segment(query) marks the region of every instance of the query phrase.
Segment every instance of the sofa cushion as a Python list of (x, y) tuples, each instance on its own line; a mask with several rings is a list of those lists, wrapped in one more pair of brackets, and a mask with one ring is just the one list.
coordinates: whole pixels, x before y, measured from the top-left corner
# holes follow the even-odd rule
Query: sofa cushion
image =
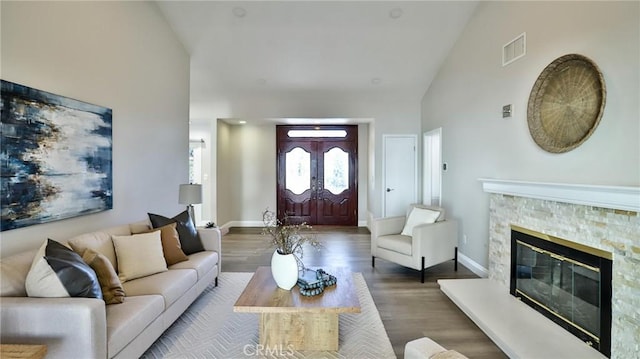
[(119, 352), (145, 329), (150, 324), (161, 315), (164, 310), (164, 302), (162, 296), (158, 295), (142, 295), (138, 296), (127, 296), (122, 304), (106, 306), (107, 338), (108, 357), (112, 357)]
[(30, 297), (82, 297), (102, 299), (102, 294), (97, 276), (91, 267), (83, 261), (81, 257), (71, 249), (49, 238), (40, 248), (36, 254), (26, 280), (25, 285), (27, 293)]
[(158, 294), (164, 296), (165, 305), (165, 309), (167, 308), (179, 298), (190, 288), (197, 282), (197, 275), (195, 270), (189, 269), (174, 269), (155, 274), (151, 276), (144, 277), (123, 283), (123, 286), (127, 294), (127, 298), (131, 296)]
[(403, 235), (412, 236), (413, 228), (418, 225), (422, 224), (435, 223), (439, 216), (441, 212), (417, 207), (414, 207), (411, 211), (408, 217), (404, 227), (401, 233)]
[(211, 251), (205, 251), (192, 254), (188, 256), (188, 261), (181, 262), (173, 265), (168, 268), (172, 269), (195, 269), (199, 280), (201, 279), (209, 272), (218, 264), (218, 253)]
[(412, 237), (401, 235), (388, 235), (378, 237), (377, 243), (378, 247), (389, 250), (399, 253), (407, 255), (412, 255)]
[(446, 217), (446, 212), (445, 208), (433, 205), (417, 204), (411, 204), (411, 205), (407, 207), (407, 211), (406, 212), (405, 217), (408, 217), (411, 212), (414, 208), (418, 208), (427, 209), (440, 212), (440, 214), (437, 219), (436, 222), (444, 221)]
[(84, 251), (82, 258), (95, 272), (99, 281), (104, 300), (106, 304), (116, 304), (124, 302), (125, 293), (117, 274), (110, 261), (103, 255), (91, 249), (88, 249)]
[(27, 296), (25, 285), (26, 278), (32, 264), (34, 256), (37, 251), (27, 251), (0, 259), (0, 297), (23, 297)]
[(118, 262), (118, 268), (119, 278), (123, 282), (168, 270), (166, 264), (162, 250), (161, 240), (159, 231), (127, 236), (112, 236)]
[(118, 265), (114, 247), (110, 234), (106, 232), (93, 232), (91, 233), (81, 234), (69, 240), (68, 243), (74, 251), (81, 255), (82, 255), (86, 249), (92, 249), (108, 258), (114, 268), (118, 268)]
[(174, 222), (177, 223), (177, 229), (183, 252), (187, 255), (203, 251), (204, 249), (198, 233), (192, 221), (188, 211), (185, 210), (172, 218), (168, 218), (160, 215), (149, 213), (148, 215), (153, 228), (158, 228)]
[(151, 224), (148, 219), (147, 220), (135, 222), (129, 224), (129, 227), (131, 234), (137, 234), (147, 232), (152, 228)]

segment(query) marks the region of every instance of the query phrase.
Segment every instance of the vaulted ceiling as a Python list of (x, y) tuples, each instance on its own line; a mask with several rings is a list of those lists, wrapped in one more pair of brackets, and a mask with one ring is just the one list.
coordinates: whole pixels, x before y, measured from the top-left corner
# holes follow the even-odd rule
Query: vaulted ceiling
[(272, 94), (307, 93), (314, 96), (339, 92), (345, 96), (367, 96), (373, 93), (401, 95), (417, 99), (421, 98), (474, 11), (478, 1), (257, 1), (251, 2), (229, 1), (159, 1), (158, 5), (191, 56), (191, 118), (207, 116), (208, 102), (218, 101), (220, 97), (242, 94)]

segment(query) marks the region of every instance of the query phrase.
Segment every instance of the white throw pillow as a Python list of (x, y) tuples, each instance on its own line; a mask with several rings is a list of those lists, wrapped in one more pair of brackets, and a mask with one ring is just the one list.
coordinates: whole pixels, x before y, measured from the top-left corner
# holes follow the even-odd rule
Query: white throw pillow
[(167, 271), (167, 267), (163, 252), (160, 234), (160, 230), (150, 233), (131, 235), (133, 236), (112, 236), (118, 264), (119, 279), (123, 282), (165, 271)]
[(441, 212), (428, 209), (414, 207), (410, 213), (401, 234), (408, 236), (412, 236), (413, 228), (418, 225), (422, 224), (431, 223), (435, 223)]

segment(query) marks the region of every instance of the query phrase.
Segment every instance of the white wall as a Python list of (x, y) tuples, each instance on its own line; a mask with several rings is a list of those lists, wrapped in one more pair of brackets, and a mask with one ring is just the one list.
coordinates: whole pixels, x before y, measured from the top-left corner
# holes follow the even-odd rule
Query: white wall
[[(230, 186), (224, 190), (230, 192), (234, 206), (228, 207), (231, 220), (249, 222), (249, 225), (262, 225), (261, 214), (267, 207), (271, 210), (276, 210), (276, 136), (275, 125), (230, 125), (230, 140), (227, 145), (227, 153), (230, 157), (230, 165), (224, 175), (230, 178)], [(219, 211), (224, 211), (221, 207)]]
[(358, 226), (367, 226), (368, 210), (368, 195), (369, 191), (368, 187), (369, 167), (369, 149), (368, 145), (369, 141), (369, 129), (370, 127), (368, 123), (358, 124), (358, 172), (357, 176), (358, 190)]
[[(460, 222), (460, 252), (486, 268), (487, 263), (489, 210), (487, 194), (483, 193), (478, 178), (484, 177), (552, 182), (636, 186), (640, 185), (640, 125), (639, 100), (640, 73), (639, 2), (482, 2), (422, 100), (422, 130), (426, 131), (441, 126), (443, 130), (443, 161), (448, 162), (449, 170), (443, 174), (443, 204)], [(572, 53), (582, 54), (594, 60), (604, 74), (607, 88), (606, 107), (601, 122), (593, 135), (578, 148), (563, 154), (548, 154), (534, 143), (528, 131), (526, 109), (530, 91), (540, 72), (557, 57)], [(501, 47), (524, 31), (527, 37), (526, 56), (505, 67), (501, 66)], [(514, 104), (514, 117), (502, 120), (501, 107), (507, 104)], [(462, 234), (468, 235), (468, 244), (462, 241)]]
[(0, 242), (2, 257), (38, 245), (47, 238), (62, 240), (76, 234), (145, 219), (148, 211), (173, 216), (184, 208), (178, 204), (178, 185), (188, 180), (189, 57), (153, 2), (10, 2), (2, 1), (1, 6), (1, 45), (2, 79), (61, 95), (111, 108), (113, 112), (113, 210), (71, 219), (2, 232)]
[[(211, 174), (215, 172), (217, 158), (216, 154), (217, 130), (217, 123), (212, 122), (205, 122), (190, 124), (189, 129), (189, 135), (190, 141), (195, 141), (204, 140), (204, 147), (202, 150), (202, 178), (197, 182), (202, 184), (203, 200), (201, 205), (195, 205), (196, 211), (196, 220), (198, 224), (204, 224), (210, 221), (214, 221), (216, 217), (216, 208), (214, 205), (216, 202), (216, 195), (217, 178)], [(200, 215), (198, 219), (198, 206), (200, 207)]]
[(215, 175), (217, 179), (216, 190), (216, 202), (214, 203), (217, 215), (214, 220), (221, 225), (227, 223), (233, 219), (232, 215), (237, 212), (235, 211), (236, 202), (233, 198), (232, 187), (232, 176), (228, 175), (232, 171), (231, 164), (232, 160), (231, 156), (230, 135), (231, 126), (221, 121), (217, 121), (217, 134), (216, 151), (217, 165)]

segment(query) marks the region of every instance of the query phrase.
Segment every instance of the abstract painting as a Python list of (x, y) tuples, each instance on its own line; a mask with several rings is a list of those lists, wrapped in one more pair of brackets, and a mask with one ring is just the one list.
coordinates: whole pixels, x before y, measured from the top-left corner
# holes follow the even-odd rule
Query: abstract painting
[(1, 84), (0, 121), (0, 163), (1, 231), (30, 226), (112, 209), (112, 110), (107, 108), (83, 102), (2, 80)]

